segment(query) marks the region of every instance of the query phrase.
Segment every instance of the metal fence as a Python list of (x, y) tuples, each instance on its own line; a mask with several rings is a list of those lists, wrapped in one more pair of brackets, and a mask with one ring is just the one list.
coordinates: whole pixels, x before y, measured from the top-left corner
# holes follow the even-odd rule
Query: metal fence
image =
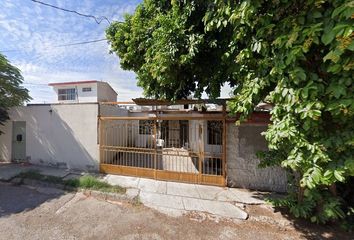
[(225, 160), (226, 128), (225, 119), (221, 116), (197, 117), (161, 116), (159, 117), (100, 117), (99, 121), (100, 127), (99, 135), (100, 151), (100, 172), (145, 177), (157, 179), (225, 186)]

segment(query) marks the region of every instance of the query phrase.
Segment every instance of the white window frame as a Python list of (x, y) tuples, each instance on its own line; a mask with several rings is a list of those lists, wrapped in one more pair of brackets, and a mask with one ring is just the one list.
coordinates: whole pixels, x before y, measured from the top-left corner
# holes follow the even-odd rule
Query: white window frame
[(74, 88), (65, 88), (61, 89), (58, 89), (58, 100), (61, 101), (72, 101), (76, 100), (76, 89)]
[(83, 87), (82, 90), (82, 92), (91, 92), (92, 90), (92, 88), (90, 87)]

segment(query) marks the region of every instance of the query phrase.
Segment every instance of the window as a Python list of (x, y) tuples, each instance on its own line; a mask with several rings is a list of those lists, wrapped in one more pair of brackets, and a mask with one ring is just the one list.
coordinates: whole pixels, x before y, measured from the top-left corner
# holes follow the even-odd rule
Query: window
[(220, 145), (222, 144), (223, 126), (223, 122), (221, 121), (207, 121), (207, 143), (211, 145)]
[(91, 92), (92, 91), (91, 87), (83, 87), (82, 90), (82, 92)]
[(76, 98), (76, 93), (75, 88), (71, 88), (69, 89), (58, 89), (58, 100), (75, 100)]
[(152, 120), (139, 120), (139, 134), (147, 135), (151, 135), (152, 134), (153, 124), (154, 126), (154, 121)]

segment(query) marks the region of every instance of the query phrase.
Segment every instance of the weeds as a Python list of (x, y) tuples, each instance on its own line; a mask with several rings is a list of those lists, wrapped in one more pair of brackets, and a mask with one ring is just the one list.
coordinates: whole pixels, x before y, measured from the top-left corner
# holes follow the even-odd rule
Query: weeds
[(16, 177), (24, 179), (30, 179), (47, 182), (55, 184), (59, 184), (64, 186), (65, 187), (73, 188), (78, 189), (84, 189), (95, 190), (105, 192), (121, 193), (125, 193), (125, 188), (123, 188), (119, 186), (114, 186), (100, 180), (93, 176), (89, 175), (82, 176), (78, 178), (74, 179), (64, 180), (63, 179), (59, 177), (43, 175), (37, 171), (27, 171), (29, 172), (25, 172), (21, 173), (17, 176)]
[(76, 179), (65, 180), (64, 182), (66, 186), (70, 186), (70, 187), (87, 189), (96, 190), (104, 192), (106, 192), (125, 193), (125, 188), (123, 188), (119, 186), (114, 186), (107, 183), (99, 180), (95, 177), (90, 175), (86, 175)]

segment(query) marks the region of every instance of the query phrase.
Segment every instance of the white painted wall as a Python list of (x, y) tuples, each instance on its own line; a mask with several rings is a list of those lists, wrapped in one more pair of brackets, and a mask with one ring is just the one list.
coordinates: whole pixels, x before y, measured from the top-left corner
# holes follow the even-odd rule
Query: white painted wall
[[(53, 86), (53, 90), (54, 90), (57, 96), (56, 97), (56, 102), (65, 103), (74, 103), (93, 102), (97, 102), (97, 95), (98, 95), (97, 91), (98, 91), (97, 87), (97, 83), (86, 83), (84, 84), (73, 84), (61, 85)], [(58, 90), (61, 89), (69, 89), (71, 88), (75, 88), (77, 93), (76, 98), (75, 100), (58, 100)], [(87, 87), (91, 87), (91, 92), (83, 92), (82, 89)]]
[(99, 155), (97, 137), (97, 126), (98, 104), (52, 104), (50, 105), (34, 105), (23, 107), (12, 108), (9, 113), (11, 120), (0, 128), (6, 133), (0, 136), (0, 160), (7, 161), (11, 161), (12, 121), (26, 121), (26, 152), (27, 160), (33, 164), (55, 165), (73, 169), (98, 170), (99, 159)]
[[(108, 83), (104, 82), (95, 82), (91, 83), (83, 83), (54, 85), (53, 88), (57, 96), (56, 97), (56, 102), (65, 103), (85, 103), (108, 102), (113, 102), (117, 101), (117, 93), (112, 89)], [(77, 92), (76, 99), (74, 100), (58, 100), (58, 90), (61, 89), (69, 89), (72, 88), (76, 89), (76, 94)], [(88, 87), (92, 88), (90, 92), (84, 92), (83, 89)]]

